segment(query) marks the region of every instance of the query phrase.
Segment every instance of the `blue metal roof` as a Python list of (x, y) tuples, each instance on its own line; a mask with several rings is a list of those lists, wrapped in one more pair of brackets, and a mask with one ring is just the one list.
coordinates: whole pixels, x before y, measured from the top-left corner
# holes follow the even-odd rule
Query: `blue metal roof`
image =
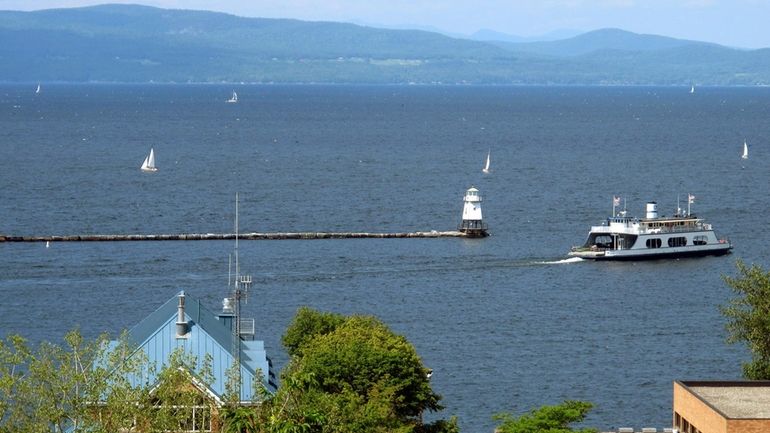
[[(234, 364), (233, 335), (230, 327), (202, 305), (200, 301), (184, 293), (180, 292), (128, 331), (129, 341), (145, 354), (150, 364), (155, 366), (155, 372), (168, 365), (170, 355), (176, 350), (181, 349), (185, 354), (194, 356), (198, 363), (197, 370), (202, 367), (207, 354), (210, 355), (212, 361), (213, 383), (209, 384), (209, 389), (219, 400), (224, 396), (227, 379), (226, 371)], [(266, 353), (263, 341), (240, 339), (241, 389), (240, 401), (245, 402), (253, 399), (257, 390), (253, 389), (254, 378), (259, 377), (264, 386), (273, 392), (276, 388), (271, 362)], [(185, 297), (184, 314), (188, 331), (183, 338), (177, 336), (176, 327), (179, 299), (180, 295)], [(156, 380), (150, 372), (142, 378), (131, 378), (136, 384), (140, 381), (153, 384)]]

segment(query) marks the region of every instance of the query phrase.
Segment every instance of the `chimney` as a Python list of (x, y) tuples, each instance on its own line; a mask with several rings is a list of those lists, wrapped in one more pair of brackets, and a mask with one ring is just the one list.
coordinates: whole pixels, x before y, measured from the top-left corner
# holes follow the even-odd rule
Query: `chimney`
[(185, 317), (185, 295), (183, 290), (179, 294), (178, 315), (176, 325), (176, 338), (186, 338), (188, 332), (189, 332), (187, 320), (186, 322)]

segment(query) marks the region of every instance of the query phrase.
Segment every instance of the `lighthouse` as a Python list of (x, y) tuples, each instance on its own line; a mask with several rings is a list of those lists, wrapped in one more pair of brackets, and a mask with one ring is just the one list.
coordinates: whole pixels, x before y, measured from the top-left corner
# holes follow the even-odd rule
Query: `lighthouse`
[(481, 205), (482, 200), (478, 190), (474, 187), (470, 187), (465, 194), (462, 221), (458, 231), (465, 233), (469, 237), (484, 237), (488, 235), (486, 224), (483, 223)]

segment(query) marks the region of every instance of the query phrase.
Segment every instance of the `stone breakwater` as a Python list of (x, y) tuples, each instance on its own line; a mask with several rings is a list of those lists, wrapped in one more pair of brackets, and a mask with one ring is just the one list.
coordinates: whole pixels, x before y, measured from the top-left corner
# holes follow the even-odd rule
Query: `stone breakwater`
[[(174, 241), (197, 240), (234, 240), (237, 236), (233, 233), (195, 233), (191, 234), (129, 234), (95, 235), (38, 236), (18, 236), (0, 235), (0, 242), (101, 242), (123, 241)], [(245, 240), (301, 240), (324, 239), (393, 238), (435, 238), (458, 237), (474, 237), (467, 233), (456, 231), (434, 231), (381, 233), (359, 232), (306, 232), (238, 233), (238, 239)]]

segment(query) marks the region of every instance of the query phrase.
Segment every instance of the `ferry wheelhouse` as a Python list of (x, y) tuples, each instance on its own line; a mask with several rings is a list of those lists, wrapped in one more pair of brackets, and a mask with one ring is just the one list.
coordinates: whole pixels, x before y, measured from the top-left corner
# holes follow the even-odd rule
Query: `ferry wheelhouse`
[[(729, 253), (732, 248), (731, 242), (725, 238), (718, 238), (711, 225), (706, 223), (688, 210), (686, 214), (680, 210), (672, 217), (658, 216), (657, 206), (656, 202), (647, 202), (646, 207), (646, 217), (641, 219), (628, 217), (625, 211), (621, 211), (608, 219), (598, 226), (592, 226), (586, 241), (582, 246), (572, 247), (569, 256), (598, 260), (631, 260), (720, 255)], [(690, 204), (694, 197), (690, 196)]]

